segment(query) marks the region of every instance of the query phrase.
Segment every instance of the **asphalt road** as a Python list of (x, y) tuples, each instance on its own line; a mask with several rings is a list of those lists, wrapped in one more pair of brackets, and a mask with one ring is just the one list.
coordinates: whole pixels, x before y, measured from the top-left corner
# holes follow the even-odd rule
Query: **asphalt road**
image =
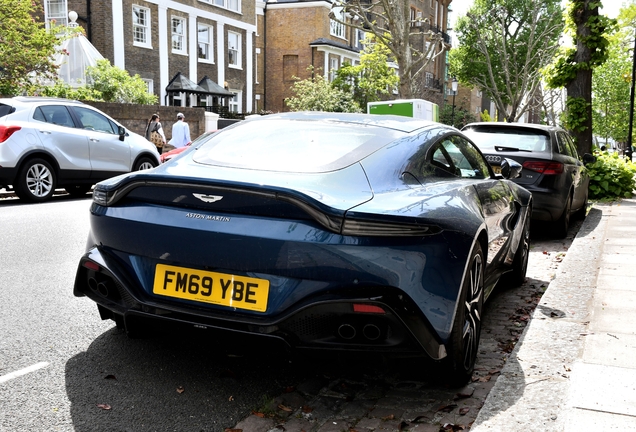
[[(253, 412), (274, 414), (270, 403), (282, 394), (313, 386), (316, 393), (348, 378), (350, 371), (358, 382), (373, 377), (363, 387), (382, 380), (385, 392), (392, 384), (396, 365), (338, 358), (307, 358), (290, 354), (276, 347), (262, 348), (244, 340), (220, 339), (204, 332), (183, 334), (178, 332), (147, 339), (130, 339), (110, 321), (101, 321), (94, 303), (88, 299), (73, 297), (72, 290), (77, 263), (83, 252), (88, 231), (88, 210), (91, 202), (89, 194), (84, 200), (60, 196), (45, 204), (27, 205), (14, 198), (0, 199), (0, 431), (222, 431), (235, 425)], [(532, 298), (549, 279), (559, 261), (559, 251), (567, 250), (568, 240), (555, 242), (539, 238), (531, 255), (528, 298)], [(507, 312), (498, 312), (493, 302), (493, 324), (484, 323), (484, 334), (494, 333), (490, 342), (485, 336), (482, 349), (500, 352), (494, 360), (482, 355), (484, 375), (492, 375), (492, 368), (504, 362), (506, 349), (494, 335), (503, 332), (512, 341), (503, 322), (515, 326)], [(431, 412), (435, 415), (437, 408), (430, 398), (442, 400), (455, 392), (438, 385), (425, 385)], [(467, 425), (476, 414), (492, 383), (478, 381), (475, 408), (460, 422)], [(517, 300), (525, 305), (529, 301), (525, 297)]]

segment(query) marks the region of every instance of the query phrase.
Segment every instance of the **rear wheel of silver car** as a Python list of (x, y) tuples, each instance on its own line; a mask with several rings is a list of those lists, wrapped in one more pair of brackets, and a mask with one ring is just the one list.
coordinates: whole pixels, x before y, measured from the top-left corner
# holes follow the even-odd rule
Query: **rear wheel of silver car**
[(151, 169), (155, 167), (157, 165), (151, 159), (146, 157), (142, 157), (137, 161), (133, 170), (133, 171), (137, 171)]
[(474, 368), (479, 344), (482, 321), (483, 293), (483, 280), (485, 260), (481, 247), (478, 242), (474, 247), (470, 256), (469, 263), (464, 279), (458, 307), (453, 324), (453, 328), (447, 348), (447, 357), (444, 362), (450, 383), (460, 386), (464, 384), (471, 378)]
[(554, 224), (554, 235), (558, 238), (566, 238), (569, 228), (571, 214), (572, 200), (571, 194), (567, 199), (565, 207), (561, 216)]
[(33, 202), (42, 202), (48, 200), (52, 195), (55, 189), (56, 183), (56, 179), (55, 172), (50, 164), (46, 161), (42, 159), (36, 158), (26, 162), (20, 171), (14, 187), (16, 193), (22, 200)]

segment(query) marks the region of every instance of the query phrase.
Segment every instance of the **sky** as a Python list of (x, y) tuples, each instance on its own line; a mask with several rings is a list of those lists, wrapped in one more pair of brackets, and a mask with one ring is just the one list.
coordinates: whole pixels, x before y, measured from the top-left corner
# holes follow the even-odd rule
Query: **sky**
[[(454, 28), (455, 21), (457, 17), (464, 15), (468, 8), (472, 6), (474, 0), (453, 0), (451, 4), (452, 13), (451, 24)], [(619, 0), (602, 0), (604, 7), (600, 12), (612, 18), (617, 18), (619, 10), (624, 2), (625, 1)], [(563, 0), (564, 6), (567, 1)]]

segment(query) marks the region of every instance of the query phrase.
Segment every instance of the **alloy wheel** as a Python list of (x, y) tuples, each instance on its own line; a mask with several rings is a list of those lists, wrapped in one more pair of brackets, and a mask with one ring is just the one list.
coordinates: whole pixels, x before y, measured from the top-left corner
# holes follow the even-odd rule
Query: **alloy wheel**
[(482, 255), (478, 254), (473, 257), (469, 274), (470, 280), (469, 290), (467, 293), (464, 305), (465, 309), (465, 320), (462, 335), (462, 340), (464, 356), (464, 369), (469, 370), (472, 366), (477, 353), (481, 324), (481, 308), (483, 292), (483, 283), (482, 279), (483, 269)]
[(51, 193), (53, 186), (53, 177), (51, 172), (48, 167), (43, 164), (36, 163), (29, 168), (26, 174), (26, 185), (31, 194), (35, 197), (40, 198), (46, 197)]

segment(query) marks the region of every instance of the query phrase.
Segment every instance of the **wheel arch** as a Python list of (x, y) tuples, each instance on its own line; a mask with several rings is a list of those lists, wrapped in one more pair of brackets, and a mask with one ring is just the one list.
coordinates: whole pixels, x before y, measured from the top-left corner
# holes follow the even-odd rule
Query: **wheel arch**
[(49, 153), (38, 149), (39, 150), (33, 150), (26, 153), (19, 159), (16, 165), (16, 172), (15, 176), (12, 180), (12, 184), (15, 188), (15, 183), (16, 179), (19, 175), (23, 168), (26, 163), (33, 159), (39, 158), (44, 160), (51, 165), (55, 172), (56, 178), (60, 178), (60, 168), (58, 163), (55, 157)]
[(146, 151), (144, 151), (137, 155), (133, 162), (132, 166), (131, 167), (131, 171), (134, 171), (134, 169), (142, 158), (147, 158), (151, 160), (156, 164), (155, 167), (160, 165), (160, 162), (156, 156), (150, 152)]

